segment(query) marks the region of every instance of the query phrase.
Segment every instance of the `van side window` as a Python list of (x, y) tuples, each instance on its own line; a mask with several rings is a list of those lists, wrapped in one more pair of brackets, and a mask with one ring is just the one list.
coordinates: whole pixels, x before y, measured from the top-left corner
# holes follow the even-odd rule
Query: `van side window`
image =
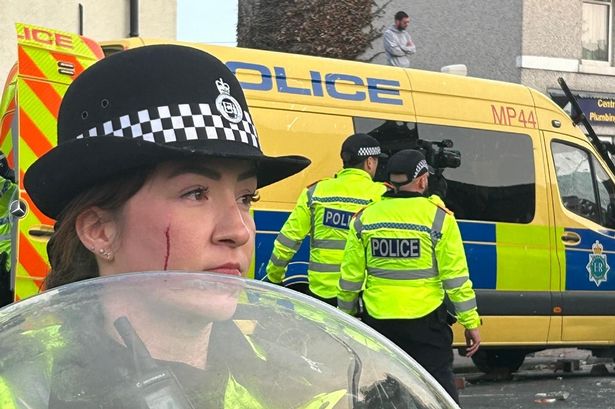
[(565, 208), (578, 215), (608, 228), (615, 228), (615, 221), (613, 217), (615, 210), (614, 205), (615, 185), (596, 158), (585, 150), (565, 143), (552, 142), (551, 148), (554, 161), (560, 197)]
[(598, 193), (601, 218), (599, 223), (603, 226), (609, 228), (615, 228), (615, 183), (611, 180), (601, 164), (597, 160), (592, 154), (592, 159), (595, 171), (595, 177)]
[[(518, 223), (529, 223), (533, 220), (535, 211), (535, 169), (532, 140), (529, 135), (449, 126), (355, 118), (355, 132), (367, 133), (377, 138), (381, 143), (384, 152), (390, 155), (401, 149), (416, 148), (418, 139), (433, 142), (452, 141), (453, 146), (447, 149), (459, 151), (461, 155), (461, 165), (456, 168), (444, 168), (443, 173), (449, 188), (444, 202), (455, 214), (458, 219)], [(386, 176), (384, 171), (385, 161), (381, 161), (382, 174), (377, 174), (381, 181)]]

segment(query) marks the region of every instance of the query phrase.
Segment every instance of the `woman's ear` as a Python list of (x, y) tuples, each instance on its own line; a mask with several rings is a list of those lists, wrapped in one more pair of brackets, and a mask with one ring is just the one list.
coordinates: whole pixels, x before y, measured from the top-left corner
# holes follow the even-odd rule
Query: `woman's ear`
[(117, 224), (109, 211), (103, 210), (97, 207), (91, 207), (77, 216), (75, 226), (77, 234), (82, 244), (96, 255), (96, 256), (108, 261), (113, 261), (113, 254), (118, 236)]

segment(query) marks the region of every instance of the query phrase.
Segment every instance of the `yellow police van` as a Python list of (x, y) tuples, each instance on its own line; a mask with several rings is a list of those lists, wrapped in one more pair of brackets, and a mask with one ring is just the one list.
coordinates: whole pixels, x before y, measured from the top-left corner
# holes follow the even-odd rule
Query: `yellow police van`
[[(481, 329), (482, 348), (474, 362), (485, 371), (501, 366), (516, 371), (528, 352), (555, 347), (571, 346), (588, 348), (607, 357), (615, 351), (615, 272), (609, 272), (615, 264), (615, 188), (613, 164), (551, 99), (537, 91), (521, 85), (417, 70), (249, 49), (185, 43), (216, 55), (238, 76), (258, 127), (263, 148), (269, 155), (302, 154), (313, 160), (308, 169), (274, 186), (263, 189), (254, 210), (257, 234), (253, 273), (256, 279), (263, 278), (274, 240), (303, 188), (316, 180), (333, 175), (341, 166), (339, 151), (343, 138), (358, 131), (377, 137), (386, 153), (417, 146), (426, 150), (448, 181), (447, 205), (458, 218), (483, 325)], [(304, 282), (309, 251), (307, 239), (289, 266), (288, 285)], [(170, 41), (135, 38), (100, 43), (106, 55), (134, 47)], [(25, 241), (38, 240), (20, 227), (20, 253)], [(464, 346), (462, 329), (455, 325), (455, 345)], [(19, 286), (22, 264), (13, 267)], [(23, 140), (13, 137), (15, 146), (24, 146)]]

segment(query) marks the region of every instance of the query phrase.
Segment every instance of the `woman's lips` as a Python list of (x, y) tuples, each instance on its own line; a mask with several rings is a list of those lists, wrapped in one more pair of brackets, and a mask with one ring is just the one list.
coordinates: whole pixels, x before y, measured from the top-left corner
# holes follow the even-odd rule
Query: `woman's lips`
[(207, 269), (204, 271), (216, 272), (216, 273), (229, 275), (240, 276), (242, 275), (240, 267), (240, 265), (235, 263), (228, 263), (223, 265), (222, 265), (212, 268)]

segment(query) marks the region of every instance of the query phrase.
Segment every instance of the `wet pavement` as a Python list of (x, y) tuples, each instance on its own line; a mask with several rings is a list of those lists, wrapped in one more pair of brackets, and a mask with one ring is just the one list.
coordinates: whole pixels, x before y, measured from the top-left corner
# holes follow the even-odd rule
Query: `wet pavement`
[[(479, 372), (472, 364), (470, 359), (457, 356), (455, 360), (455, 372), (465, 386), (460, 392), (461, 405), (463, 409), (503, 408), (507, 409), (550, 408), (615, 409), (615, 370), (612, 360), (592, 357), (589, 351), (573, 349), (544, 351), (528, 356), (519, 371), (511, 375), (504, 373), (485, 375)], [(573, 363), (579, 363), (579, 368), (568, 372), (563, 369), (570, 369)]]

